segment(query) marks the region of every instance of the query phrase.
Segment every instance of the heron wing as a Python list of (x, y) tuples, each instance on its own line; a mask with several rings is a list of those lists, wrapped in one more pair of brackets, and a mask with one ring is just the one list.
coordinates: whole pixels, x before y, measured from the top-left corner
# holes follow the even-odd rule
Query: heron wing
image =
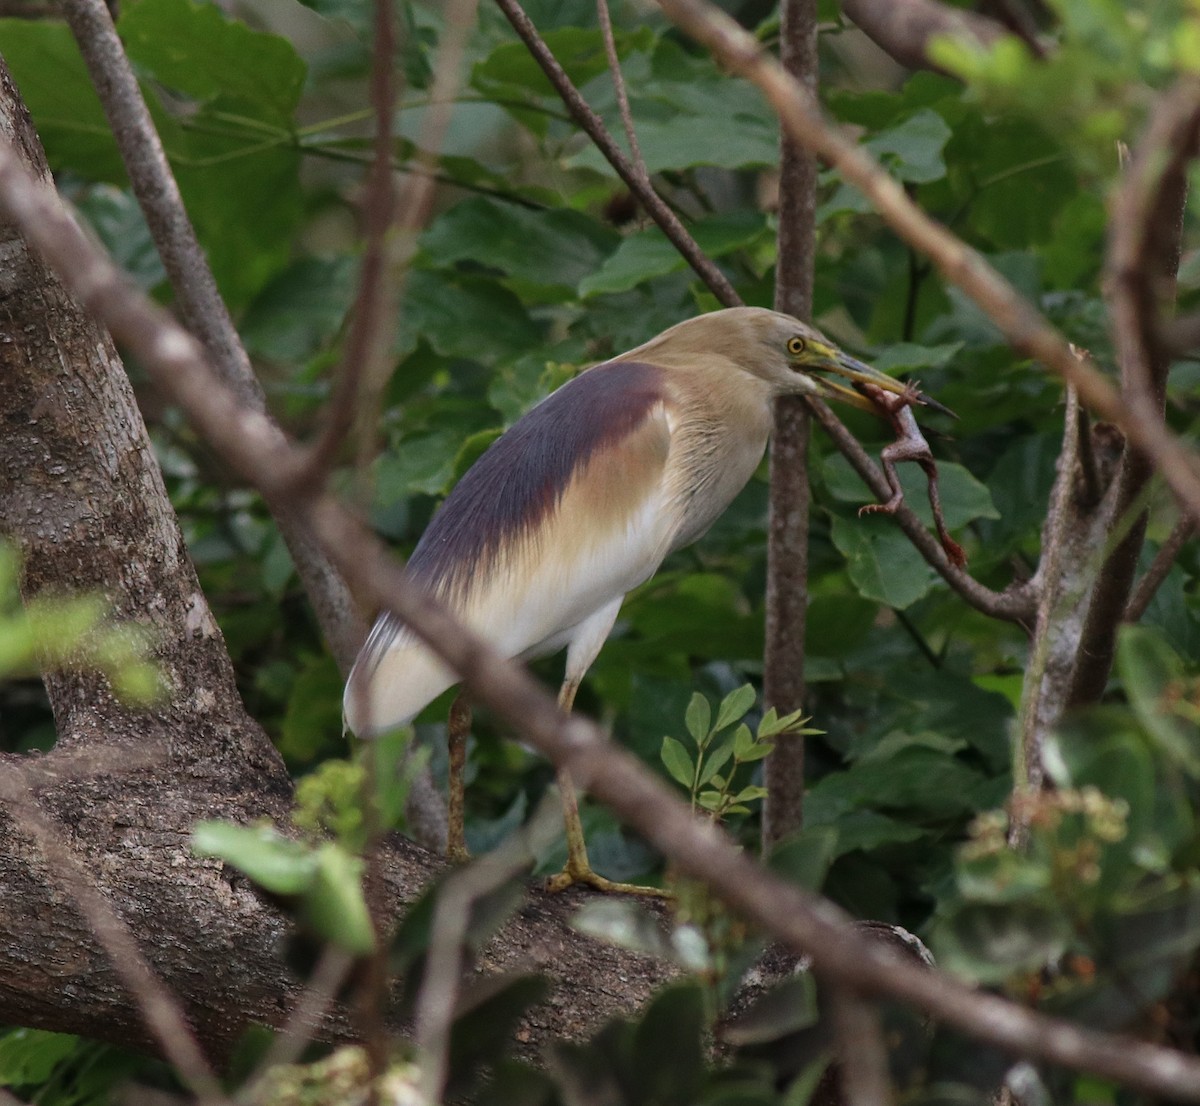
[[(457, 485), (431, 523), (408, 564), (412, 575), (508, 657), (538, 655), (567, 644), (581, 622), (650, 576), (668, 550), (678, 523), (666, 477), (671, 441), (672, 406), (660, 369), (640, 362), (612, 362), (587, 371), (552, 394), (494, 442)], [(458, 679), (392, 615), (379, 618), (346, 685), (346, 717), (355, 732), (374, 731), (406, 721)]]

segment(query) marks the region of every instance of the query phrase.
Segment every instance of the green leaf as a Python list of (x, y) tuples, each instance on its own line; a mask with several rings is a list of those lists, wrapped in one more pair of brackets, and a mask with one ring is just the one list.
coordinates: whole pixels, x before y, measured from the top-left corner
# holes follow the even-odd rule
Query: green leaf
[(130, 59), (177, 94), (233, 112), (247, 113), (257, 120), (270, 121), (289, 129), (304, 85), (306, 66), (289, 42), (280, 36), (252, 30), (240, 21), (227, 19), (218, 7), (189, 0), (138, 0), (122, 6), (118, 27)]
[(777, 844), (772, 851), (768, 863), (771, 870), (812, 891), (820, 890), (832, 861), (838, 854), (838, 832), (833, 826), (807, 827), (789, 836)]
[(868, 138), (865, 145), (892, 175), (903, 181), (914, 183), (926, 183), (941, 179), (946, 173), (943, 151), (952, 134), (950, 128), (940, 115), (929, 109), (921, 109), (897, 125)]
[(713, 779), (717, 772), (721, 770), (733, 755), (733, 739), (730, 737), (713, 746), (704, 757), (700, 772), (696, 782), (698, 786), (703, 786)]
[(636, 1027), (633, 1042), (632, 1075), (643, 1101), (668, 1106), (693, 1106), (707, 1075), (704, 1035), (705, 1025), (704, 993), (697, 982), (688, 982), (668, 987), (655, 998)]
[(700, 748), (704, 747), (710, 734), (711, 708), (706, 698), (698, 692), (692, 694), (685, 716), (685, 724), (688, 732)]
[(889, 520), (869, 517), (851, 520), (834, 515), (831, 532), (834, 544), (846, 559), (849, 577), (864, 598), (872, 599), (894, 608), (903, 610), (925, 596), (934, 582), (934, 572), (915, 551), (903, 533)]
[(744, 761), (755, 747), (755, 740), (748, 726), (743, 722), (734, 733), (734, 756), (740, 762)]
[(1173, 701), (1184, 696), (1185, 683), (1182, 659), (1166, 643), (1157, 631), (1148, 627), (1127, 625), (1121, 627), (1118, 639), (1116, 663), (1130, 701), (1139, 720), (1163, 751), (1193, 776), (1200, 776), (1200, 730), (1193, 721), (1185, 719), (1173, 705)]
[(205, 821), (197, 824), (193, 831), (192, 851), (199, 856), (217, 857), (237, 868), (266, 890), (283, 895), (301, 895), (312, 886), (317, 876), (318, 862), (316, 853), (306, 845), (284, 837), (270, 826), (247, 827), (225, 822)]
[(934, 952), (939, 964), (950, 972), (964, 975), (982, 984), (1000, 984), (1016, 973), (1036, 970), (1058, 959), (1067, 948), (1072, 935), (1070, 921), (1064, 912), (1052, 905), (1032, 902), (1019, 902), (1000, 905), (964, 904), (939, 925), (934, 935)]
[(619, 236), (583, 214), (569, 210), (534, 210), (475, 196), (457, 204), (435, 220), (420, 240), (423, 251), (439, 266), (468, 262), (473, 266), (490, 266), (541, 291), (543, 297), (570, 292), (600, 265), (619, 243)]
[(525, 353), (539, 343), (540, 331), (517, 296), (494, 281), (471, 276), (416, 269), (409, 275), (402, 319), (403, 348), (410, 352), (420, 337), (444, 357), (461, 357), (492, 365), (499, 360)]
[(362, 859), (352, 855), (336, 843), (325, 843), (317, 849), (315, 874), (311, 884), (304, 893), (303, 912), (306, 919), (325, 940), (353, 954), (366, 956), (374, 949), (375, 935), (362, 887), (362, 877), (365, 865)]
[[(979, 518), (996, 519), (1000, 517), (987, 486), (980, 482), (964, 467), (953, 462), (938, 462), (938, 488), (946, 524), (949, 529), (956, 530)], [(874, 497), (840, 453), (826, 458), (821, 467), (821, 475), (830, 494), (839, 501), (860, 505), (874, 502)], [(928, 479), (918, 465), (900, 464), (898, 470), (906, 501), (927, 527), (932, 527), (933, 521), (928, 499)]]
[(81, 1042), (78, 1036), (29, 1028), (15, 1028), (0, 1033), (0, 1087), (22, 1087), (44, 1084), (51, 1076), (60, 1063), (77, 1051)]
[(740, 720), (753, 706), (757, 697), (756, 689), (751, 684), (746, 684), (725, 696), (718, 709), (717, 720), (713, 727), (714, 731), (721, 731), (734, 722)]
[[(628, 291), (653, 278), (684, 270), (687, 266), (685, 259), (658, 228), (654, 226), (627, 236), (596, 271), (580, 280), (578, 294), (585, 299), (600, 294)], [(701, 249), (711, 258), (720, 258), (759, 240), (766, 231), (765, 219), (757, 213), (736, 212), (726, 215), (718, 215), (694, 224), (689, 228)]]
[(668, 736), (663, 738), (660, 757), (669, 774), (679, 783), (690, 791), (693, 785), (695, 773), (694, 763), (682, 743), (675, 739)]

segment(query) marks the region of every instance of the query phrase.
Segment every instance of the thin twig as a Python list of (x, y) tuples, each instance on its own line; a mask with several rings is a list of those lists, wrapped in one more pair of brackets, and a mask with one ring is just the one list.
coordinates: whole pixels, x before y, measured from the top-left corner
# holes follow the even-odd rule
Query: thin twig
[[(254, 409), (266, 411), (265, 399), (189, 219), (175, 178), (104, 0), (64, 0), (64, 10), (109, 121), (123, 163), (187, 325), (200, 340), (224, 380)], [(341, 577), (280, 507), (268, 498), (267, 505), (275, 517), (334, 658), (344, 673), (348, 671), (367, 630)]]
[(420, 1059), (423, 1100), (428, 1103), (443, 1103), (449, 1070), (450, 1040), (462, 981), (466, 939), (472, 906), (529, 868), (538, 851), (533, 843), (561, 830), (561, 812), (556, 800), (543, 801), (528, 824), (507, 838), (500, 846), (450, 875), (438, 892), (424, 974), (414, 1016), (416, 1045)]
[(1193, 452), (1152, 413), (1128, 405), (1089, 358), (1080, 362), (1060, 333), (980, 254), (925, 214), (865, 148), (826, 122), (810, 96), (746, 30), (707, 0), (658, 0), (670, 18), (709, 49), (726, 68), (758, 85), (793, 137), (837, 169), (844, 180), (858, 188), (900, 236), (932, 260), (947, 280), (961, 288), (992, 320), (1015, 349), (1040, 362), (1076, 388), (1083, 404), (1123, 428), (1128, 438), (1158, 466), (1185, 511), (1200, 520), (1200, 475)]
[[(937, 539), (905, 502), (891, 516), (921, 555), (966, 602), (989, 616), (1024, 624), (1035, 616), (1037, 604), (1036, 594), (1028, 583), (1014, 585), (1002, 592), (996, 592), (981, 584), (966, 572), (951, 564)], [(860, 477), (881, 502), (891, 497), (891, 489), (883, 473), (849, 431), (822, 401), (809, 401), (815, 416)]]
[(607, 130), (602, 119), (591, 109), (558, 62), (517, 0), (495, 0), (500, 8), (556, 90), (578, 125), (588, 135), (650, 216), (722, 305), (728, 307), (741, 305), (741, 298), (723, 273), (702, 251), (676, 215), (657, 193), (635, 165), (626, 157)]
[(359, 275), (355, 303), (332, 398), (325, 415), (325, 429), (311, 451), (306, 472), (297, 478), (304, 482), (324, 483), (324, 474), (355, 421), (360, 381), (365, 376), (379, 378), (379, 362), (386, 360), (393, 332), (390, 308), (394, 307), (395, 297), (390, 285), (385, 239), (394, 219), (396, 198), (392, 159), (394, 105), (396, 100), (394, 11), (390, 0), (375, 0), (374, 39), (370, 83), (370, 97), (374, 120), (373, 152), (363, 206), (366, 243)]
[(1177, 522), (1166, 540), (1159, 549), (1146, 572), (1138, 583), (1125, 609), (1122, 620), (1127, 623), (1135, 623), (1141, 619), (1158, 590), (1166, 579), (1183, 548), (1196, 532), (1196, 524), (1190, 519), (1184, 518)]
[(649, 174), (638, 142), (631, 109), (614, 37), (612, 22), (607, 0), (596, 0), (597, 16), (603, 40), (620, 116), (629, 146), (632, 165), (642, 180), (648, 182)]
[[(444, 27), (432, 69), (434, 77), (429, 94), (429, 104), (418, 139), (416, 155), (396, 203), (393, 224), (388, 236), (387, 281), (391, 310), (387, 312), (387, 336), (399, 322), (399, 313), (410, 262), (417, 249), (417, 237), (429, 219), (436, 191), (438, 155), (454, 111), (468, 35), (475, 22), (477, 0), (451, 0), (443, 6)], [(389, 358), (381, 355), (363, 367), (359, 392), (357, 469), (364, 473), (376, 454), (376, 439), (383, 394), (390, 371)], [(387, 350), (381, 343), (380, 354)]]
[(325, 1016), (354, 963), (352, 956), (333, 945), (327, 945), (323, 950), (304, 991), (289, 1016), (287, 1021), (251, 1075), (238, 1090), (237, 1100), (244, 1103), (254, 1102), (263, 1083), (273, 1069), (295, 1063), (320, 1029)]
[(18, 826), (34, 840), (45, 861), (48, 875), (70, 896), (121, 980), (141, 1011), (145, 1024), (166, 1057), (198, 1100), (210, 1106), (229, 1103), (204, 1055), (177, 999), (158, 977), (142, 953), (128, 925), (116, 914), (103, 894), (96, 887), (79, 857), (67, 846), (51, 822), (38, 810), (22, 772), (0, 773), (0, 795)]
[[(866, 997), (891, 994), (1001, 1048), (1034, 1059), (1091, 1072), (1148, 1092), (1200, 1103), (1200, 1060), (1169, 1048), (1080, 1027), (972, 989), (943, 974), (911, 964), (848, 929), (846, 916), (829, 902), (767, 872), (711, 824), (696, 819), (688, 806), (634, 756), (608, 741), (600, 727), (579, 715), (564, 716), (551, 697), (519, 666), (458, 624), (440, 603), (412, 583), (379, 541), (329, 495), (311, 495), (293, 503), (320, 543), (363, 596), (394, 612), (459, 675), (474, 699), (486, 705), (665, 855), (683, 875), (703, 882), (752, 923), (811, 956), (817, 973), (853, 987)], [(77, 298), (123, 342), (226, 462), (252, 484), (277, 491), (297, 452), (274, 424), (255, 411), (245, 410), (211, 370), (199, 345), (163, 311), (125, 281), (117, 269), (82, 234), (52, 192), (33, 179), (10, 144), (0, 144), (0, 207)]]

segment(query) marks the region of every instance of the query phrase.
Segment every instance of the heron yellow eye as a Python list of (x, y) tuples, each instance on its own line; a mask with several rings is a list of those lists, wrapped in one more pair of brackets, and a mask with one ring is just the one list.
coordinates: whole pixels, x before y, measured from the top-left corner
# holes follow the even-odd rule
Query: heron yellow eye
[(789, 354), (794, 357), (798, 357), (804, 353), (806, 349), (806, 342), (802, 337), (794, 336), (788, 340), (786, 347)]

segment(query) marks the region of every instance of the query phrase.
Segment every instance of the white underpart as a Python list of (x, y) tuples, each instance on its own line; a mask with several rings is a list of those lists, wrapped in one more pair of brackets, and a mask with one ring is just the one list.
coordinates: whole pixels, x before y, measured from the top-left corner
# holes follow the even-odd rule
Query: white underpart
[[(575, 511), (559, 509), (541, 535), (539, 556), (521, 556), (511, 569), (493, 574), (473, 586), (466, 609), (454, 613), (506, 657), (532, 659), (568, 646), (568, 677), (581, 678), (599, 651), (614, 622), (625, 594), (650, 577), (669, 550), (677, 524), (660, 485), (629, 517), (620, 531), (595, 535), (578, 554), (579, 541), (556, 541), (556, 532), (567, 525), (588, 525)], [(423, 708), (460, 678), (407, 630), (401, 632), (364, 679), (357, 666), (347, 684), (344, 705), (346, 723), (363, 737), (410, 721)], [(575, 553), (564, 555), (562, 550), (574, 547)]]

